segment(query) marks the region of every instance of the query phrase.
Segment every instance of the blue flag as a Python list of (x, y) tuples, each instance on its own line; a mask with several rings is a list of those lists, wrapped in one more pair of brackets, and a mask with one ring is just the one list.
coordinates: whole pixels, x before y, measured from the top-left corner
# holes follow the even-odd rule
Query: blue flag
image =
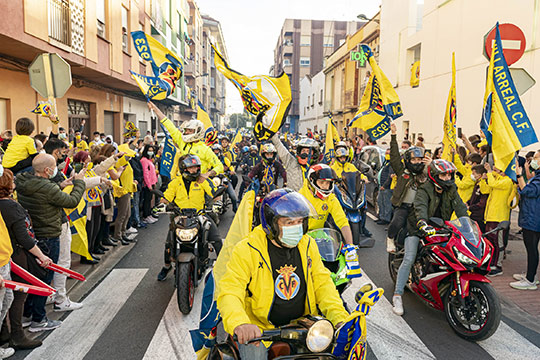
[(171, 178), (171, 172), (176, 154), (177, 149), (174, 144), (174, 142), (165, 128), (160, 124), (162, 129), (165, 134), (165, 142), (161, 157), (160, 170), (160, 174), (166, 177)]

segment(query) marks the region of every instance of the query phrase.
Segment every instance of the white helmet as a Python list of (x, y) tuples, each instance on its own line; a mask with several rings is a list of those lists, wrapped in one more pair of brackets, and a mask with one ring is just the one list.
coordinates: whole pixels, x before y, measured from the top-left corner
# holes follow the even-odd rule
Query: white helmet
[[(180, 124), (180, 129), (182, 133), (182, 140), (187, 143), (195, 142), (203, 139), (205, 131), (203, 123), (199, 120), (193, 119)], [(185, 129), (191, 129), (195, 132), (191, 134), (184, 134)]]

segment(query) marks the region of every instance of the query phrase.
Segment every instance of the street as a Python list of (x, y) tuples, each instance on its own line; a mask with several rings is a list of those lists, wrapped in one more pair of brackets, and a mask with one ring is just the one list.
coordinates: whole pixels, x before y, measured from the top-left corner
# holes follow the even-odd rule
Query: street
[[(97, 272), (93, 273), (87, 281), (90, 287), (82, 299), (85, 308), (63, 316), (63, 326), (45, 335), (43, 346), (31, 351), (18, 351), (13, 359), (160, 359), (194, 359), (189, 330), (197, 327), (200, 311), (200, 299), (202, 287), (198, 288), (194, 307), (189, 316), (183, 316), (177, 308), (172, 272), (165, 282), (157, 282), (156, 276), (162, 265), (163, 242), (168, 226), (168, 218), (162, 215), (159, 222), (140, 232), (138, 241), (107, 275), (96, 280)], [(402, 318), (393, 314), (391, 304), (393, 284), (388, 273), (385, 246), (385, 227), (377, 225), (369, 218), (368, 225), (377, 241), (373, 249), (359, 249), (364, 276), (355, 280), (343, 296), (351, 308), (356, 289), (364, 283), (370, 281), (385, 290), (385, 295), (372, 309), (368, 317), (368, 359), (524, 359), (540, 359), (540, 334), (509, 318), (503, 303), (503, 318), (498, 330), (490, 339), (476, 344), (468, 342), (455, 335), (447, 323), (443, 313), (429, 308), (409, 292), (404, 294), (405, 314)], [(230, 210), (218, 227), (224, 238), (234, 214)]]

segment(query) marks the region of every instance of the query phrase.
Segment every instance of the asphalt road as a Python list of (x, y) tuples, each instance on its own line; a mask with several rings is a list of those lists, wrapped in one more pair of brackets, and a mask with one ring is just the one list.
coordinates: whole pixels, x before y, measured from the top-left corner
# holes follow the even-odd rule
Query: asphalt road
[[(135, 359), (194, 359), (188, 330), (196, 328), (199, 317), (201, 288), (197, 290), (196, 304), (191, 314), (187, 316), (180, 314), (177, 307), (172, 272), (166, 282), (157, 282), (156, 277), (162, 265), (163, 246), (168, 226), (168, 217), (163, 215), (159, 222), (140, 232), (137, 243), (125, 257), (93, 288), (89, 288), (83, 300), (86, 307), (71, 314), (63, 315), (64, 323), (60, 328), (47, 335), (43, 346), (31, 352), (20, 351), (12, 358), (19, 359)], [(408, 291), (404, 294), (405, 315), (401, 318), (391, 313), (391, 299), (393, 292), (393, 283), (388, 273), (385, 246), (385, 228), (368, 219), (368, 226), (377, 241), (373, 249), (359, 249), (360, 261), (366, 276), (354, 281), (352, 286), (344, 294), (345, 300), (352, 304), (355, 290), (363, 283), (370, 281), (385, 290), (385, 298), (380, 300), (368, 317), (368, 338), (369, 348), (368, 359), (512, 359), (540, 359), (540, 335), (504, 316), (500, 328), (493, 337), (481, 343), (470, 343), (456, 336), (447, 323), (444, 314), (428, 307)], [(224, 239), (234, 214), (229, 211), (218, 227)]]

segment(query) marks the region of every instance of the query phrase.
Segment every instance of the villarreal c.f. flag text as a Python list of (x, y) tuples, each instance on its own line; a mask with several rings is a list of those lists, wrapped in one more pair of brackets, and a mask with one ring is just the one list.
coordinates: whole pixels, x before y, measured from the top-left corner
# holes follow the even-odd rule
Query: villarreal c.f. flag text
[(291, 92), (291, 88), (288, 76), (284, 73), (277, 77), (262, 75), (257, 75), (249, 77), (231, 69), (225, 59), (214, 46), (213, 48), (215, 53), (214, 60), (216, 68), (228, 79), (233, 83), (240, 93), (243, 104), (246, 110), (257, 118), (254, 128), (255, 137), (260, 141), (268, 140), (272, 136), (280, 129), (288, 113), (292, 98)]
[(455, 75), (456, 71), (455, 66), (455, 57), (453, 52), (452, 57), (452, 81), (447, 102), (445, 115), (444, 119), (443, 130), (443, 141), (444, 149), (441, 158), (452, 162), (453, 160), (452, 150), (456, 151), (456, 117), (457, 119), (456, 110), (456, 96)]

